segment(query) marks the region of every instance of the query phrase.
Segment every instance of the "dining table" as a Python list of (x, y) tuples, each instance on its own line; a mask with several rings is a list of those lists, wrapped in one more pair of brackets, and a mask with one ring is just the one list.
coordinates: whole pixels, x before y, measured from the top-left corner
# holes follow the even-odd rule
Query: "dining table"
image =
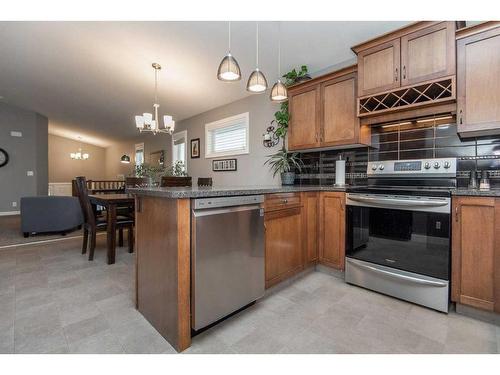
[(106, 209), (107, 233), (107, 264), (115, 264), (116, 244), (116, 232), (117, 212), (117, 208), (124, 207), (134, 207), (135, 202), (134, 195), (124, 193), (122, 194), (95, 194), (89, 195), (89, 197), (91, 204), (101, 206)]

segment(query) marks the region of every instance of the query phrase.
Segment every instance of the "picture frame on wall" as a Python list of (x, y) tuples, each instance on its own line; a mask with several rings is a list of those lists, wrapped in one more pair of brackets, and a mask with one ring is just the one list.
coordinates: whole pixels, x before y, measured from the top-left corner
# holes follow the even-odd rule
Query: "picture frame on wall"
[(191, 149), (191, 158), (200, 158), (200, 138), (195, 138), (197, 139), (193, 139), (190, 141)]
[(215, 172), (233, 171), (237, 171), (237, 159), (224, 159), (220, 160), (213, 160), (212, 163), (212, 170)]

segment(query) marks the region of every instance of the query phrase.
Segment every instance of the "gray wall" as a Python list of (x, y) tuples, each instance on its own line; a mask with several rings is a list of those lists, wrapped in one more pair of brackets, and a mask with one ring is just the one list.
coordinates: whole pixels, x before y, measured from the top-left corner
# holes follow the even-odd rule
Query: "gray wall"
[[(268, 167), (263, 165), (268, 155), (277, 152), (280, 146), (269, 148), (264, 147), (262, 143), (264, 132), (274, 118), (274, 113), (279, 109), (279, 105), (271, 102), (267, 93), (259, 95), (253, 95), (238, 101), (225, 105), (176, 123), (176, 132), (187, 130), (188, 140), (188, 155), (187, 162), (188, 174), (193, 177), (194, 184), (198, 177), (212, 177), (215, 184), (220, 186), (257, 185), (277, 185), (281, 184), (279, 175), (273, 179)], [(212, 172), (212, 158), (206, 159), (204, 155), (205, 151), (205, 124), (245, 112), (249, 112), (249, 119), (250, 153), (245, 155), (229, 156), (238, 160), (238, 170), (234, 172)], [(150, 153), (161, 150), (165, 150), (166, 160), (166, 165), (170, 165), (172, 160), (171, 155), (172, 149), (170, 136), (163, 134), (154, 135), (150, 134), (139, 134), (136, 140), (107, 147), (106, 154), (107, 178), (113, 179), (119, 174), (127, 175), (132, 173), (132, 164), (124, 165), (119, 162), (120, 156), (126, 153), (133, 159), (135, 143), (144, 142), (145, 146), (146, 162)], [(199, 159), (190, 159), (190, 139), (200, 138), (200, 151), (201, 155)]]
[[(243, 99), (209, 111), (177, 123), (176, 131), (187, 130), (188, 138), (188, 157), (187, 162), (188, 172), (196, 182), (197, 177), (212, 177), (215, 185), (280, 185), (280, 177), (273, 178), (268, 167), (263, 165), (268, 155), (277, 152), (280, 146), (269, 148), (263, 147), (262, 140), (266, 129), (274, 118), (274, 113), (279, 109), (279, 105), (271, 102), (267, 92), (259, 95), (253, 95)], [(245, 112), (249, 112), (249, 118), (250, 154), (231, 156), (227, 158), (236, 158), (238, 164), (236, 172), (212, 172), (212, 158), (205, 159), (205, 124)], [(199, 159), (190, 159), (190, 139), (200, 138), (200, 151), (201, 155)], [(171, 147), (169, 143), (166, 162), (171, 163)]]
[[(2, 103), (0, 103), (0, 147), (8, 152), (10, 159), (9, 163), (0, 169), (0, 212), (18, 211), (20, 198), (24, 196), (46, 195), (48, 188), (48, 122), (47, 118), (39, 114)], [(22, 137), (14, 137), (10, 136), (11, 131), (22, 132)], [(34, 176), (27, 176), (27, 171), (33, 171)], [(17, 202), (17, 207), (12, 207), (12, 202)]]

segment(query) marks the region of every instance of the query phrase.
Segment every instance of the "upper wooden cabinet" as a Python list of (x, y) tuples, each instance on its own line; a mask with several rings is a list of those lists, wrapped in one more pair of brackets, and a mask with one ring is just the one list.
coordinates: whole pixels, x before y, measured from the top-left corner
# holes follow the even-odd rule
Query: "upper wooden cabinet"
[(401, 37), (401, 86), (411, 85), (441, 77), (447, 76), (455, 74), (455, 22), (442, 22), (437, 24)]
[(457, 33), (457, 117), (458, 124), (457, 129), (461, 136), (474, 136), (500, 134), (500, 96), (499, 92), (500, 84), (500, 22), (487, 22), (482, 24), (462, 30)]
[(452, 300), (459, 303), (487, 310), (500, 312), (500, 199), (480, 197), (457, 197), (453, 199), (452, 250)]
[(317, 85), (304, 87), (289, 94), (289, 107), (290, 121), (288, 135), (288, 146), (290, 150), (305, 149), (319, 147), (320, 117), (320, 87)]
[(358, 52), (358, 74), (359, 78), (358, 83), (359, 96), (362, 96), (383, 91), (400, 86), (400, 39), (395, 39), (362, 51)]
[(320, 192), (319, 239), (319, 261), (331, 267), (343, 270), (345, 263), (345, 193), (341, 192)]
[(415, 23), (403, 28), (363, 43), (351, 48), (358, 55), (358, 94), (357, 113), (359, 117), (372, 116), (391, 112), (408, 110), (418, 107), (440, 104), (454, 101), (456, 97), (455, 87), (456, 61), (455, 35), (456, 25), (454, 21), (440, 22), (425, 21)]
[(289, 104), (290, 120), (288, 132), (288, 150), (298, 150), (367, 144), (370, 144), (370, 131), (368, 127), (360, 127), (359, 121), (356, 110), (356, 92), (357, 84), (356, 67), (352, 66), (293, 87), (289, 88)]

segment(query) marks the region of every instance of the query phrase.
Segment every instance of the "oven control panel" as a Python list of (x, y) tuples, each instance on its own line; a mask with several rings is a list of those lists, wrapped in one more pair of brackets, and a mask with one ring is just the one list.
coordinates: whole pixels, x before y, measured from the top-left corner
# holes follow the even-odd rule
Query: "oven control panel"
[(457, 158), (436, 158), (434, 159), (406, 160), (378, 161), (368, 162), (367, 173), (368, 177), (374, 177), (378, 176), (383, 177), (388, 177), (409, 176), (416, 177), (420, 176), (437, 177), (456, 177), (457, 163)]

